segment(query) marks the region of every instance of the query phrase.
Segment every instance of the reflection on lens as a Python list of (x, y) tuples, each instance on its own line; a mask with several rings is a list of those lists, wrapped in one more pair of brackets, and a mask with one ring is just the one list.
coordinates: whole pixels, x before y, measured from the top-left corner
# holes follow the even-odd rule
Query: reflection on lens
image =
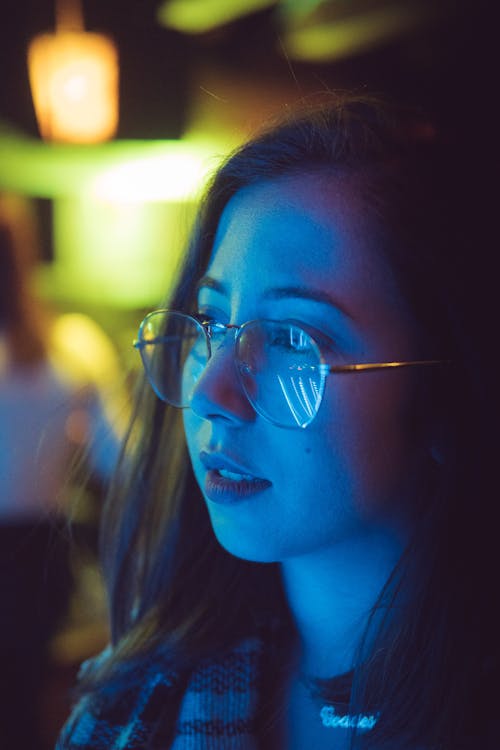
[(256, 410), (275, 424), (286, 427), (306, 427), (315, 416), (320, 405), (324, 387), (324, 377), (320, 371), (321, 356), (315, 341), (303, 330), (294, 324), (269, 321), (261, 321), (249, 324), (242, 329), (238, 342), (238, 356), (240, 377), (248, 397)]

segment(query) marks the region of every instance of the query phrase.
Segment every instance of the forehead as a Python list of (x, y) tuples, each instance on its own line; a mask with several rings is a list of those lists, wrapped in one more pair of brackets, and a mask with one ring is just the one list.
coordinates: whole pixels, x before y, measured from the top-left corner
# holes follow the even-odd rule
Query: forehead
[(216, 235), (207, 275), (222, 283), (232, 301), (257, 300), (271, 288), (283, 286), (300, 286), (335, 296), (344, 306), (363, 307), (368, 310), (381, 304), (402, 304), (400, 293), (390, 267), (379, 247), (380, 232), (374, 232), (374, 224), (353, 180), (324, 174), (310, 174), (264, 181), (243, 189), (233, 196), (225, 208)]

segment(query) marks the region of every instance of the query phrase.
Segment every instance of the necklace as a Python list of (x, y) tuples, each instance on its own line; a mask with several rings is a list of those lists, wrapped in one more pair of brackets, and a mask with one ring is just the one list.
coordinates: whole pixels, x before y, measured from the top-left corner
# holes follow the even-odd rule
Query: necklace
[(363, 732), (372, 730), (378, 722), (379, 713), (369, 714), (353, 714), (340, 712), (339, 707), (345, 708), (349, 705), (353, 673), (349, 672), (339, 676), (336, 680), (337, 690), (331, 703), (324, 703), (322, 687), (326, 687), (326, 680), (318, 680), (302, 674), (300, 680), (307, 690), (314, 703), (321, 705), (319, 713), (322, 724), (328, 728), (355, 728)]
[(337, 714), (335, 708), (332, 704), (324, 704), (320, 711), (320, 716), (323, 726), (330, 728), (342, 727), (345, 728), (356, 728), (361, 731), (368, 731), (374, 728), (379, 718), (378, 714), (371, 715), (361, 714)]

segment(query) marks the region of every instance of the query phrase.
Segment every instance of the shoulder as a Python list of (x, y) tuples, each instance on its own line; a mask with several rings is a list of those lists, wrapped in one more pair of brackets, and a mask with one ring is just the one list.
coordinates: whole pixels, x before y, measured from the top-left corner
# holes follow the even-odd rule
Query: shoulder
[(189, 683), (189, 688), (196, 690), (207, 688), (219, 691), (226, 690), (239, 689), (253, 685), (256, 679), (261, 659), (264, 652), (264, 645), (262, 640), (256, 637), (252, 637), (241, 641), (233, 647), (221, 651), (201, 660), (196, 668), (192, 671)]
[[(172, 712), (172, 707), (179, 702), (176, 696), (179, 686), (179, 675), (162, 660), (155, 663), (138, 665), (134, 674), (128, 674), (128, 669), (118, 667), (111, 680), (96, 688), (86, 690), (74, 707), (60, 735), (56, 750), (103, 750), (135, 748), (148, 746), (144, 740), (150, 736), (158, 722), (159, 715), (169, 716)], [(79, 685), (91, 682), (112, 656), (112, 647), (107, 647), (100, 655), (83, 663), (79, 673)]]
[[(176, 670), (169, 661), (159, 654), (140, 669), (140, 678), (136, 673), (128, 686), (120, 686), (116, 683), (85, 695), (76, 705), (61, 734), (57, 750), (105, 750), (144, 747), (155, 745), (175, 748), (176, 744), (202, 736), (250, 735), (257, 701), (257, 674), (263, 649), (259, 639), (248, 639), (225, 651), (201, 660), (197, 666), (187, 674)], [(85, 680), (101, 668), (112, 653), (109, 647), (97, 657), (83, 664), (80, 673), (80, 679)]]
[(201, 661), (197, 667), (191, 674), (182, 697), (174, 728), (172, 749), (199, 746), (223, 746), (252, 750), (255, 746), (256, 719), (258, 710), (259, 692), (262, 659), (264, 652), (263, 642), (257, 638), (248, 638), (232, 648)]

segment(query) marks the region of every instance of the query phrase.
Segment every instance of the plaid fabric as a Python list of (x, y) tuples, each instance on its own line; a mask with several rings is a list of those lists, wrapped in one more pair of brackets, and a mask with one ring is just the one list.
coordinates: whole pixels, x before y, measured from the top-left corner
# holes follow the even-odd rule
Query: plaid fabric
[(61, 734), (55, 750), (256, 750), (257, 742), (253, 735), (257, 705), (257, 684), (262, 645), (258, 639), (248, 639), (236, 648), (216, 659), (204, 661), (191, 675), (187, 683), (171, 670), (155, 665), (147, 669), (140, 688), (120, 695), (119, 701), (105, 693), (86, 696), (75, 707)]

